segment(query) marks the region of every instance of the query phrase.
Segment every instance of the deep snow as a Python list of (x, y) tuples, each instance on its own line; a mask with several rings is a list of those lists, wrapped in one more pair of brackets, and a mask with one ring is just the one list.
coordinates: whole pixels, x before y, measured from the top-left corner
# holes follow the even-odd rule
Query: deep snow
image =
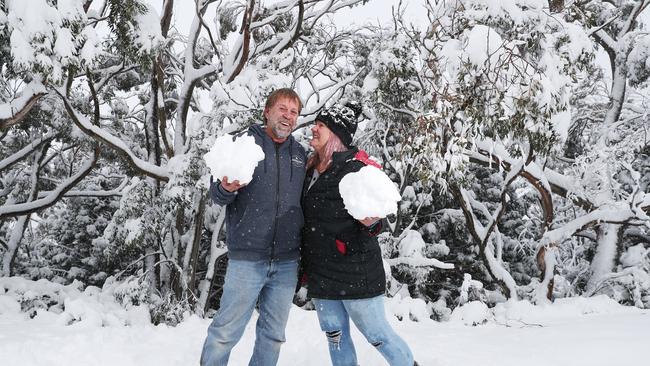
[[(399, 320), (391, 315), (391, 323), (412, 348), (418, 362), (424, 366), (462, 366), (467, 365), (522, 366), (596, 366), (641, 365), (648, 363), (647, 347), (650, 342), (650, 311), (620, 306), (606, 297), (561, 299), (552, 305), (534, 306), (524, 301), (502, 304), (487, 312), (475, 303), (470, 303), (454, 313), (451, 321), (444, 322)], [(140, 366), (197, 365), (201, 346), (210, 320), (192, 316), (176, 327), (144, 325), (124, 326), (98, 326), (94, 323), (80, 322), (67, 326), (55, 321), (62, 315), (46, 312), (31, 320), (26, 314), (7, 310), (6, 306), (0, 316), (0, 364), (4, 366), (57, 365), (136, 365)], [(291, 312), (287, 334), (287, 342), (283, 347), (278, 365), (329, 365), (326, 342), (319, 329), (315, 312), (294, 307)], [(242, 340), (233, 351), (230, 365), (246, 365), (252, 349), (256, 315), (247, 328)], [(378, 354), (355, 329), (353, 334), (362, 366), (386, 365)], [(400, 307), (396, 300), (387, 300), (387, 310), (394, 312)], [(487, 322), (477, 326), (465, 325), (486, 318)]]

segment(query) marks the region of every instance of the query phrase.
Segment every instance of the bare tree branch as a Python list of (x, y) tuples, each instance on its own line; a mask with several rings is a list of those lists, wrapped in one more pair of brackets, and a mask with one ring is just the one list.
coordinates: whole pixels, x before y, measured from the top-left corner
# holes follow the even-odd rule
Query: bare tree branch
[(50, 207), (60, 200), (66, 192), (67, 192), (85, 177), (92, 169), (95, 165), (99, 156), (99, 144), (96, 143), (94, 147), (93, 153), (82, 165), (78, 172), (74, 175), (70, 177), (60, 185), (46, 197), (39, 199), (19, 204), (0, 206), (0, 220), (5, 218), (25, 215), (33, 213), (44, 209)]
[(23, 91), (23, 95), (12, 102), (4, 104), (0, 104), (0, 131), (4, 130), (22, 121), (37, 103), (46, 93), (45, 87), (39, 82), (33, 81), (27, 85)]
[(76, 111), (72, 106), (70, 102), (60, 91), (55, 89), (56, 93), (60, 96), (63, 101), (68, 114), (75, 124), (85, 133), (89, 136), (108, 145), (123, 155), (134, 169), (144, 175), (164, 181), (168, 181), (169, 177), (166, 169), (152, 164), (137, 157), (123, 141), (97, 126), (93, 125), (86, 117)]
[(242, 28), (240, 32), (243, 38), (241, 47), (239, 53), (239, 61), (230, 74), (227, 79), (227, 83), (232, 82), (239, 74), (242, 70), (244, 66), (248, 61), (250, 50), (251, 24), (254, 10), (255, 0), (251, 0), (247, 6), (242, 23)]
[(44, 144), (49, 142), (56, 136), (56, 132), (50, 131), (41, 137), (37, 140), (34, 140), (17, 152), (6, 158), (0, 161), (0, 172), (11, 167), (15, 163), (28, 156), (34, 152), (38, 149)]

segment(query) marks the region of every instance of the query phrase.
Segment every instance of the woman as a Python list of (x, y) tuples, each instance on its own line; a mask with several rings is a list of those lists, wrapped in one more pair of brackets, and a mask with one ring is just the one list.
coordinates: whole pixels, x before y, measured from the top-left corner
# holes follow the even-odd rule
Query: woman
[(375, 236), (381, 228), (378, 218), (367, 218), (358, 222), (346, 210), (338, 188), (339, 183), (346, 174), (360, 170), (365, 165), (376, 165), (366, 154), (351, 145), (361, 108), (356, 104), (349, 103), (344, 106), (337, 105), (320, 113), (312, 130), (313, 137), (310, 143), (315, 153), (308, 159), (306, 179), (302, 202), (305, 219), (302, 253), (304, 272), (307, 276), (308, 296), (312, 298), (317, 312), (321, 328), (326, 333), (332, 363), (336, 366), (357, 366), (356, 352), (350, 335), (350, 318), (367, 339), (383, 356), (391, 366), (414, 366), (413, 356), (408, 346), (394, 331), (387, 321), (384, 310), (385, 275), (379, 245)]

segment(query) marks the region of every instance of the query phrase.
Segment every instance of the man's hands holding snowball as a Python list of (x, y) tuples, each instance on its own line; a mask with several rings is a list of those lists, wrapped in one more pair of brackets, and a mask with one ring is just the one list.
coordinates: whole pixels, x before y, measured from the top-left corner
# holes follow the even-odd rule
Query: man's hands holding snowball
[(247, 185), (245, 184), (241, 184), (240, 185), (239, 180), (234, 180), (233, 182), (229, 182), (227, 176), (223, 176), (221, 180), (221, 185), (223, 189), (231, 193), (236, 191), (245, 186)]

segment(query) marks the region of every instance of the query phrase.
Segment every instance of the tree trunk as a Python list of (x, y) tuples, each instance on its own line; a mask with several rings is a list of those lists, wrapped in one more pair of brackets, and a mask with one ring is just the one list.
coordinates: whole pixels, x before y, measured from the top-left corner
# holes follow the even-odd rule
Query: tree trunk
[[(473, 213), (471, 205), (462, 193), (462, 188), (454, 184), (450, 184), (450, 191), (459, 203), (466, 220), (468, 230), (474, 240), (479, 246), (479, 252), (480, 258), (487, 270), (489, 274), (499, 286), (502, 290), (507, 299), (517, 299), (516, 284), (512, 276), (495, 257), (493, 249), (491, 248), (492, 240), (490, 237), (484, 238), (480, 235), (476, 225), (481, 225), (476, 223), (476, 218)], [(494, 235), (501, 235), (497, 233)]]
[[(0, 269), (0, 275), (5, 276), (9, 276), (13, 275), (13, 264), (20, 244), (24, 235), (24, 232), (31, 216), (31, 213), (18, 217), (12, 231), (8, 242), (7, 243), (7, 249), (4, 254), (2, 260), (2, 265)], [(36, 152), (34, 156), (32, 172), (30, 177), (31, 183), (31, 189), (27, 198), (27, 202), (32, 202), (37, 198), (38, 192), (38, 179), (42, 162), (50, 145), (47, 142), (41, 149)]]
[(564, 9), (564, 0), (549, 0), (549, 9), (551, 13), (558, 13), (563, 11)]
[[(157, 107), (158, 103), (158, 83), (155, 71), (152, 71), (151, 84), (150, 99), (145, 108), (146, 114), (144, 124), (145, 139), (147, 154), (147, 160), (151, 165), (161, 166), (161, 150), (158, 129)], [(153, 254), (158, 248), (160, 241), (159, 233), (147, 233), (146, 238), (146, 242), (144, 268), (146, 274), (147, 272), (146, 280), (149, 284), (150, 290), (160, 290), (160, 272), (158, 268), (153, 268), (158, 261), (157, 256)], [(152, 203), (160, 192), (160, 183), (156, 178), (148, 177), (147, 182), (151, 189)]]
[(21, 242), (31, 214), (28, 214), (18, 217), (11, 232), (10, 238), (7, 244), (7, 249), (3, 255), (2, 262), (2, 267), (0, 271), (0, 276), (13, 276), (13, 266), (18, 249)]
[(601, 224), (597, 231), (598, 232), (596, 253), (591, 263), (590, 269), (591, 271), (591, 276), (587, 285), (587, 294), (593, 294), (598, 291), (598, 288), (603, 278), (614, 270), (619, 234), (622, 225), (618, 224)]
[(208, 263), (208, 268), (204, 279), (199, 283), (199, 300), (196, 309), (203, 311), (203, 315), (208, 309), (209, 304), (208, 300), (211, 294), (212, 284), (215, 273), (215, 267), (217, 258), (225, 252), (225, 249), (218, 248), (219, 238), (225, 219), (225, 208), (222, 208), (213, 229), (210, 252)]
[[(187, 282), (187, 291), (192, 292), (195, 290), (196, 276), (196, 272), (198, 264), (198, 258), (201, 241), (204, 217), (206, 201), (206, 195), (199, 192), (195, 193), (200, 196), (194, 211), (195, 213), (192, 228), (192, 237), (188, 244), (188, 248), (186, 250), (186, 256), (187, 260), (184, 261), (184, 269), (185, 279)], [(199, 300), (194, 296), (188, 296), (188, 297), (193, 304), (195, 300)]]
[(184, 291), (183, 280), (183, 273), (179, 272), (180, 264), (184, 254), (183, 240), (182, 236), (184, 224), (184, 209), (179, 207), (175, 210), (171, 224), (172, 235), (171, 248), (170, 252), (171, 256), (170, 259), (172, 263), (169, 267), (169, 284), (170, 288), (173, 292), (176, 299), (181, 299)]

